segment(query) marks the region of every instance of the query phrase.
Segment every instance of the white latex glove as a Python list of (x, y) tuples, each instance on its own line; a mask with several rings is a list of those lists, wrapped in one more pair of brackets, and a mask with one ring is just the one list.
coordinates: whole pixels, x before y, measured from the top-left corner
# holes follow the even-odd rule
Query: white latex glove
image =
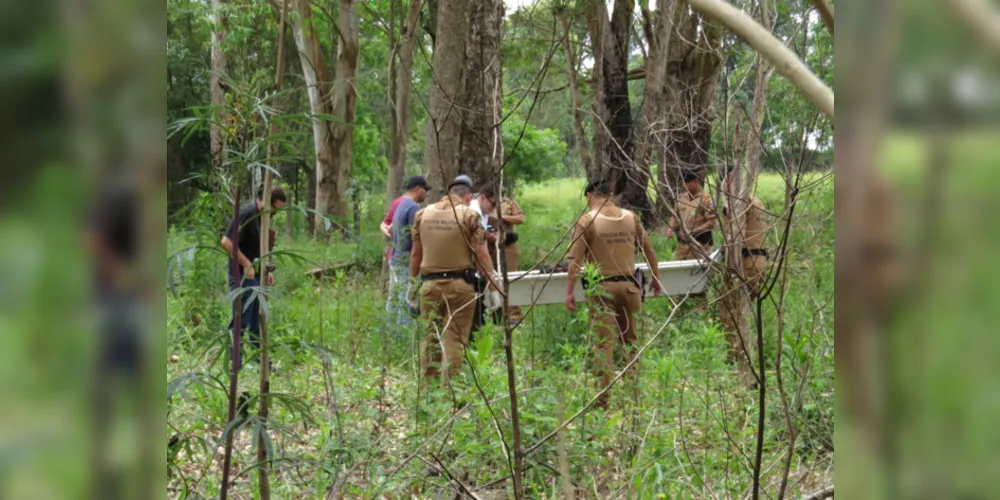
[(484, 294), (484, 305), (487, 311), (493, 312), (501, 308), (503, 305), (502, 297), (499, 291), (487, 290)]
[(409, 283), (407, 290), (407, 302), (408, 306), (412, 309), (419, 309), (418, 288), (414, 283)]

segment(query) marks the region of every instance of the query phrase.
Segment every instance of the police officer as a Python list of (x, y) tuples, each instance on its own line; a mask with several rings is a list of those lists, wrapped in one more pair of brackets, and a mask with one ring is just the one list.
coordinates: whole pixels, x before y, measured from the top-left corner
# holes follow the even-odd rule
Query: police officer
[[(519, 257), (519, 236), (515, 231), (514, 226), (524, 224), (526, 220), (525, 215), (518, 203), (511, 197), (505, 197), (501, 202), (498, 210), (499, 222), (505, 235), (505, 258), (504, 262), (507, 273), (518, 271)], [(522, 313), (520, 306), (510, 306), (510, 318), (512, 327), (521, 321)]]
[[(738, 171), (731, 167), (721, 182), (721, 190), (725, 197), (725, 205), (723, 209), (723, 221), (728, 232), (734, 217), (738, 222), (741, 215), (745, 215), (745, 220), (736, 227), (736, 234), (727, 234), (727, 244), (742, 244), (741, 257), (741, 272), (727, 267), (723, 282), (722, 295), (719, 300), (720, 319), (727, 334), (729, 361), (736, 362), (744, 377), (750, 372), (747, 356), (751, 351), (751, 345), (743, 317), (745, 292), (751, 299), (758, 294), (761, 282), (768, 264), (768, 252), (764, 247), (767, 230), (769, 226), (767, 214), (762, 203), (756, 196), (749, 194), (745, 214), (736, 213), (736, 198), (738, 194), (734, 189), (734, 178)], [(740, 286), (746, 287), (741, 291)]]
[[(575, 279), (583, 263), (590, 262), (596, 263), (601, 276), (599, 286), (604, 293), (590, 300), (597, 311), (592, 320), (595, 324), (596, 341), (595, 346), (597, 360), (595, 374), (599, 378), (601, 391), (610, 383), (616, 339), (623, 344), (630, 357), (637, 340), (635, 326), (642, 302), (642, 293), (634, 277), (636, 252), (640, 246), (653, 274), (651, 289), (655, 295), (662, 292), (654, 249), (636, 214), (618, 207), (610, 198), (610, 187), (599, 177), (587, 183), (584, 193), (588, 200), (589, 211), (581, 216), (575, 224), (569, 255), (569, 264), (565, 304), (568, 310), (574, 313), (577, 309), (574, 293)], [(598, 401), (598, 407), (607, 408), (609, 398), (606, 392)]]
[(712, 230), (716, 223), (715, 204), (710, 195), (703, 187), (703, 181), (697, 174), (690, 172), (685, 174), (684, 179), (685, 191), (677, 197), (675, 214), (670, 217), (668, 224), (668, 236), (676, 235), (678, 241), (674, 256), (675, 260), (699, 259), (712, 248), (713, 242)]
[(428, 206), (416, 213), (412, 230), (412, 247), (410, 261), (410, 289), (407, 295), (411, 304), (416, 304), (418, 289), (413, 283), (420, 277), (419, 293), (421, 314), (427, 319), (430, 329), (422, 345), (421, 366), (426, 380), (440, 375), (444, 385), (448, 387), (451, 377), (458, 373), (471, 330), (476, 298), (474, 283), (478, 280), (477, 271), (482, 277), (491, 275), (492, 263), (485, 242), (485, 233), (478, 214), (468, 207), (473, 195), (473, 184), (467, 176), (459, 176), (448, 186), (448, 194), (437, 203)]

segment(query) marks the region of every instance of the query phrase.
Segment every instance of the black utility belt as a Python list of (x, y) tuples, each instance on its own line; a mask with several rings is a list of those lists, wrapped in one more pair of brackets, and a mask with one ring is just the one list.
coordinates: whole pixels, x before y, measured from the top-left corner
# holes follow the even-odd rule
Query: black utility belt
[(714, 244), (713, 235), (712, 231), (706, 231), (699, 233), (692, 235), (694, 240), (703, 245), (708, 245), (710, 246)]
[(444, 280), (461, 279), (471, 284), (474, 284), (478, 282), (478, 274), (475, 269), (470, 268), (465, 270), (451, 271), (436, 273), (421, 274), (420, 277), (421, 281), (437, 281)]
[(741, 253), (744, 258), (754, 255), (765, 256), (763, 257), (768, 258), (768, 253), (766, 249), (761, 248), (757, 248), (753, 249), (743, 248)]
[[(619, 275), (617, 276), (601, 277), (596, 280), (596, 283), (613, 282), (631, 282), (637, 286), (639, 286), (638, 282), (635, 276), (629, 275)], [(582, 281), (584, 288), (589, 288), (591, 283), (589, 279), (583, 278)]]

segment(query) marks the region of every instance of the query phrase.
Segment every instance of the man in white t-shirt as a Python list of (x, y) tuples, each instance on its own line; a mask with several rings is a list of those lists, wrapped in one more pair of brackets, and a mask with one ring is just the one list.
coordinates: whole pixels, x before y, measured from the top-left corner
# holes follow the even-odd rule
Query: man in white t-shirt
[(492, 249), (496, 242), (499, 234), (497, 228), (490, 226), (488, 221), (491, 215), (495, 215), (496, 205), (496, 194), (495, 189), (490, 182), (481, 186), (479, 191), (469, 206), (480, 215), (482, 225), (487, 231), (486, 237), (488, 245)]

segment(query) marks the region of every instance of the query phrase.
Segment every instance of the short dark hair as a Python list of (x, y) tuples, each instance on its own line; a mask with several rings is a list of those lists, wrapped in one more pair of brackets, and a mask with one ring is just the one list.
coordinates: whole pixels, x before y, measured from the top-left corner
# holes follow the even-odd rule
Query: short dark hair
[(461, 196), (465, 196), (472, 193), (472, 189), (468, 185), (459, 183), (452, 185), (448, 191), (450, 195)]
[(603, 196), (610, 196), (611, 192), (611, 186), (604, 178), (594, 178), (585, 186), (584, 195), (586, 196), (592, 193), (592, 192)]
[(496, 196), (496, 191), (494, 185), (491, 183), (486, 183), (481, 186), (480, 185), (479, 194), (486, 196), (487, 199), (491, 200), (495, 200)]
[[(287, 203), (287, 199), (285, 194), (283, 190), (278, 186), (272, 186), (271, 193), (271, 201), (272, 205), (279, 201), (283, 203)], [(258, 189), (257, 196), (257, 200), (263, 200), (264, 196), (263, 185)]]
[(701, 176), (694, 172), (686, 172), (683, 177), (683, 182), (686, 183), (697, 180), (701, 184), (702, 180)]

